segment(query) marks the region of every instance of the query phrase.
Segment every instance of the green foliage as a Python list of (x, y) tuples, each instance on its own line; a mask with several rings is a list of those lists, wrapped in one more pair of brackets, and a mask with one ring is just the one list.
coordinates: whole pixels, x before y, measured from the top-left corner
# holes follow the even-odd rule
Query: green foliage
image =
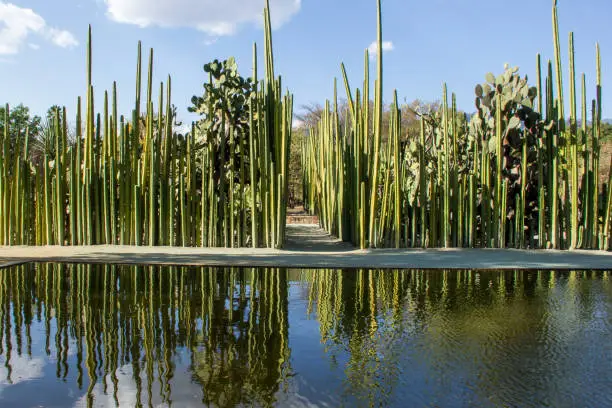
[[(12, 154), (26, 143), (25, 139), (27, 135), (29, 147), (29, 152), (34, 151), (35, 157), (40, 150), (38, 142), (42, 127), (41, 124), (42, 120), (39, 116), (30, 114), (30, 108), (21, 104), (10, 108), (8, 104), (4, 106), (0, 106), (0, 137), (5, 136), (5, 130), (8, 132), (6, 136), (8, 136), (6, 150), (7, 154)], [(7, 124), (7, 108), (8, 110), (8, 127)]]
[(255, 85), (252, 78), (244, 78), (239, 74), (237, 62), (232, 57), (221, 62), (216, 60), (204, 65), (204, 72), (209, 75), (209, 81), (204, 84), (204, 96), (192, 96), (192, 106), (188, 110), (199, 114), (203, 117), (198, 123), (198, 127), (209, 135), (218, 133), (225, 120), (226, 125), (239, 129), (244, 132), (248, 132), (249, 120), (249, 109)]
[[(36, 136), (42, 121), (39, 116), (30, 114), (30, 109), (22, 104), (17, 105), (17, 106), (10, 108), (9, 119), (9, 136), (11, 140), (16, 139), (18, 135), (23, 136), (25, 132), (28, 128), (31, 136)], [(4, 133), (6, 106), (0, 106), (0, 133)]]

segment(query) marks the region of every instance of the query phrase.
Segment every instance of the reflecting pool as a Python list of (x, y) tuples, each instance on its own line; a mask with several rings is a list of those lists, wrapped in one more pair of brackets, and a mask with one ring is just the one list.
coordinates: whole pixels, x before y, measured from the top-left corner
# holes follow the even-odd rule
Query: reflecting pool
[(610, 272), (498, 271), (309, 270), (246, 268), (197, 268), (32, 264), (0, 270), (0, 407), (213, 406), (288, 406), (293, 407), (446, 406), (521, 406), (612, 406), (612, 286)]

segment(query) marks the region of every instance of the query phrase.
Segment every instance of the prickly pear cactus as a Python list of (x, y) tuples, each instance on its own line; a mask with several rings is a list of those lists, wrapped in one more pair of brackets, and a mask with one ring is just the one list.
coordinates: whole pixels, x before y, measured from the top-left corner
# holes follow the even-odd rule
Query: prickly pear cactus
[[(508, 180), (507, 201), (507, 214), (510, 219), (515, 212), (515, 197), (520, 194), (523, 183), (527, 193), (526, 216), (532, 216), (537, 205), (537, 146), (543, 130), (551, 127), (542, 120), (540, 113), (534, 111), (534, 102), (537, 96), (537, 88), (528, 86), (528, 78), (519, 76), (519, 68), (506, 65), (503, 73), (497, 76), (491, 73), (486, 74), (484, 83), (475, 86), (475, 103), (476, 111), (469, 122), (469, 138), (471, 142), (480, 144), (483, 154), (488, 154), (492, 162), (497, 162), (498, 137), (502, 138), (501, 144), (502, 162), (501, 168), (502, 178)], [(497, 128), (497, 112), (501, 112), (501, 129)], [(496, 173), (497, 169), (491, 166), (491, 174)], [(501, 109), (497, 110), (499, 102)]]

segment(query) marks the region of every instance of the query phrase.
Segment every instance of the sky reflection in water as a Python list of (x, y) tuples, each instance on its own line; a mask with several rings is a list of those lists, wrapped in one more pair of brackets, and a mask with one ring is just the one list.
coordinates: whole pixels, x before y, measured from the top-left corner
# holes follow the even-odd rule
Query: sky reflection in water
[(371, 406), (612, 406), (610, 367), (612, 363), (612, 286), (609, 272), (526, 272), (314, 270), (140, 267), (41, 264), (0, 270), (0, 406), (9, 406), (199, 406)]

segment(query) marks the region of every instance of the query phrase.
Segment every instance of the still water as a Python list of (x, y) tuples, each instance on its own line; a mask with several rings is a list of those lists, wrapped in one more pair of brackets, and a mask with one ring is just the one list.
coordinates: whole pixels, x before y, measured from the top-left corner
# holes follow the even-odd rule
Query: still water
[(312, 270), (38, 265), (0, 269), (0, 407), (162, 406), (287, 406), (291, 407), (416, 406), (523, 406), (612, 406), (612, 286), (610, 272), (527, 272)]

